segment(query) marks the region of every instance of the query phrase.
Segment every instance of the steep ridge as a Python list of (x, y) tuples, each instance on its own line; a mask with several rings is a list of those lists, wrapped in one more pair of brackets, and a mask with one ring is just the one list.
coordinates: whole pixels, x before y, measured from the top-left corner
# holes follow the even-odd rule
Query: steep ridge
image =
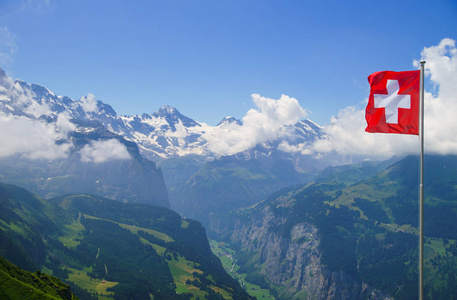
[(44, 200), (17, 186), (0, 184), (0, 255), (28, 270), (39, 269), (43, 272), (51, 274), (70, 284), (75, 293), (89, 299), (96, 293), (118, 299), (143, 299), (153, 297), (157, 299), (189, 299), (193, 297), (221, 297), (241, 299), (250, 299), (241, 288), (224, 270), (218, 258), (211, 253), (205, 231), (201, 224), (192, 220), (183, 220), (174, 212), (166, 208), (139, 203), (124, 203), (95, 196), (85, 195), (72, 195), (50, 200)]
[[(418, 158), (409, 156), (375, 174), (366, 167), (342, 168), (344, 176), (332, 172), (327, 180), (323, 178), (304, 186), (292, 187), (276, 193), (257, 205), (234, 212), (223, 218), (212, 220), (211, 228), (214, 232), (210, 236), (230, 244), (237, 252), (235, 256), (240, 267), (239, 272), (246, 274), (246, 280), (270, 289), (281, 299), (299, 298), (334, 299), (417, 299), (417, 193), (418, 185), (417, 176)], [(426, 167), (429, 172), (426, 182), (426, 203), (425, 232), (426, 266), (425, 289), (427, 297), (434, 299), (448, 299), (457, 296), (456, 282), (457, 260), (454, 256), (457, 248), (457, 234), (453, 225), (457, 216), (457, 203), (453, 196), (455, 192), (457, 168), (455, 156), (427, 156)]]

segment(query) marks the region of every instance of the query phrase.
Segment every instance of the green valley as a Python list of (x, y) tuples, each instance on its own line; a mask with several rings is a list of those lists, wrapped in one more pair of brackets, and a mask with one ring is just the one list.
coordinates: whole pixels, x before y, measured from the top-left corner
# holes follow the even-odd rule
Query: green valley
[(258, 299), (275, 299), (273, 295), (271, 295), (270, 290), (261, 287), (246, 280), (247, 274), (240, 272), (240, 266), (237, 265), (236, 252), (226, 243), (222, 242), (218, 242), (214, 240), (210, 240), (210, 245), (213, 252), (216, 256), (220, 258), (226, 272), (239, 281), (240, 285), (252, 296)]
[(248, 294), (224, 270), (218, 258), (212, 254), (203, 228), (200, 223), (192, 220), (184, 220), (168, 209), (139, 203), (131, 204), (88, 195), (72, 195), (50, 200), (44, 200), (16, 186), (0, 184), (0, 203), (2, 207), (0, 214), (0, 255), (26, 269), (31, 270), (37, 269), (55, 276), (68, 283), (80, 299), (150, 299), (249, 299)]

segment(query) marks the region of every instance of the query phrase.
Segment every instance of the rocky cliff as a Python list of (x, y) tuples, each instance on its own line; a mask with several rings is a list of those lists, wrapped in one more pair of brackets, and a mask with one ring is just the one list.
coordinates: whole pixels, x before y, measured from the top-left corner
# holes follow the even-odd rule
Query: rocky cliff
[[(239, 263), (244, 271), (248, 273), (248, 278), (263, 278), (270, 288), (276, 291), (278, 298), (283, 299), (391, 299), (390, 297), (364, 283), (360, 279), (343, 270), (332, 271), (324, 265), (320, 248), (320, 234), (318, 228), (309, 222), (301, 222), (291, 225), (286, 217), (276, 215), (270, 206), (265, 206), (261, 209), (254, 207), (243, 211), (235, 218), (231, 217), (213, 224), (213, 228), (220, 236), (225, 237), (238, 249), (239, 257)], [(230, 232), (227, 228), (234, 228)]]

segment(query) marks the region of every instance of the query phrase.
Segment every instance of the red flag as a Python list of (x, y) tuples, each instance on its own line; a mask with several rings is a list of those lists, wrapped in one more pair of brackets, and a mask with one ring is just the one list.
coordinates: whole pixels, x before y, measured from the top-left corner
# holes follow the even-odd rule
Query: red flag
[(368, 78), (370, 86), (370, 94), (366, 111), (366, 117), (367, 125), (366, 132), (377, 133), (375, 132), (386, 133), (411, 134), (419, 135), (420, 85), (420, 70), (415, 71), (406, 71), (402, 72), (384, 71), (371, 74)]

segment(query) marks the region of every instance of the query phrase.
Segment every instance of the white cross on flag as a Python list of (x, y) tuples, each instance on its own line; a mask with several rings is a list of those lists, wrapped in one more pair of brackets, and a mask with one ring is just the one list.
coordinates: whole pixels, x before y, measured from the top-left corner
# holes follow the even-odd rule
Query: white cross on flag
[(370, 132), (410, 134), (419, 135), (419, 101), (420, 79), (420, 70), (415, 71), (406, 71), (402, 72), (384, 71), (371, 74), (368, 78), (370, 85), (370, 94), (366, 112), (367, 127), (365, 131)]

